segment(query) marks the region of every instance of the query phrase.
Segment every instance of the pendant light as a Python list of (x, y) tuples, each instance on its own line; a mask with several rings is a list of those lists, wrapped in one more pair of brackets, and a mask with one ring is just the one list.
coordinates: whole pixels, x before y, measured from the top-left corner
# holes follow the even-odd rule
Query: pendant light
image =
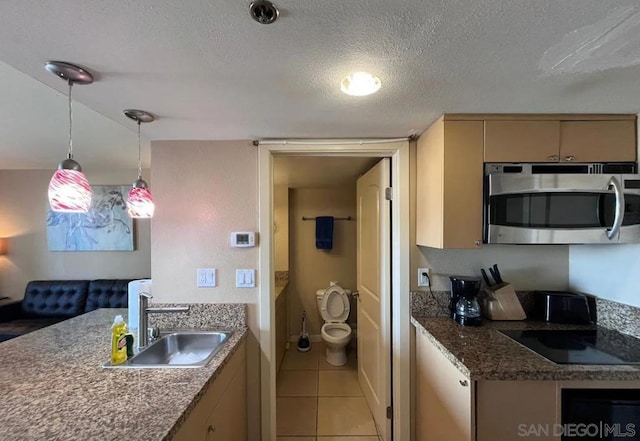
[(54, 174), (49, 184), (48, 191), (48, 198), (52, 210), (58, 212), (73, 212), (80, 213), (89, 211), (91, 204), (92, 190), (86, 177), (82, 171), (80, 164), (73, 159), (72, 129), (73, 125), (72, 102), (72, 88), (74, 84), (90, 84), (94, 81), (92, 74), (80, 67), (66, 62), (56, 61), (47, 61), (45, 65), (46, 69), (68, 83), (69, 145), (67, 158), (59, 163), (58, 169)]
[(128, 194), (127, 205), (129, 216), (133, 218), (149, 218), (153, 217), (155, 207), (153, 201), (147, 182), (142, 179), (141, 146), (141, 140), (140, 129), (141, 123), (148, 123), (154, 121), (155, 117), (148, 112), (142, 110), (132, 109), (123, 110), (124, 115), (137, 122), (138, 144), (138, 177)]

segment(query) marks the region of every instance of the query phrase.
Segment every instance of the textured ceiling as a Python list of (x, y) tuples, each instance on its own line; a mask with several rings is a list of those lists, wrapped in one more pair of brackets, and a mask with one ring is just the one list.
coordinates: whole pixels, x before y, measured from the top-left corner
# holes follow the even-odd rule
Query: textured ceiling
[[(99, 80), (92, 85), (75, 87), (74, 96), (80, 103), (105, 117), (105, 129), (94, 133), (100, 137), (109, 133), (114, 123), (133, 129), (120, 115), (123, 108), (142, 108), (160, 116), (156, 122), (143, 126), (143, 133), (152, 139), (198, 139), (396, 137), (423, 130), (443, 112), (640, 112), (640, 6), (636, 0), (618, 1), (586, 0), (482, 0), (467, 2), (446, 0), (364, 1), (325, 0), (317, 1), (275, 0), (282, 13), (277, 23), (265, 27), (248, 18), (248, 1), (228, 0), (122, 0), (117, 2), (46, 0), (3, 0), (0, 4), (0, 60), (41, 83), (66, 94), (66, 84), (44, 70), (43, 64), (46, 59), (59, 59), (83, 65), (96, 73)], [(368, 97), (350, 97), (339, 92), (339, 80), (356, 69), (376, 73), (384, 83), (379, 93)], [(16, 84), (3, 82), (0, 106), (14, 105), (21, 95), (15, 93)], [(27, 114), (38, 123), (49, 116), (28, 96)], [(4, 142), (4, 133), (0, 133), (0, 168), (15, 167)], [(24, 132), (25, 143), (33, 142)]]

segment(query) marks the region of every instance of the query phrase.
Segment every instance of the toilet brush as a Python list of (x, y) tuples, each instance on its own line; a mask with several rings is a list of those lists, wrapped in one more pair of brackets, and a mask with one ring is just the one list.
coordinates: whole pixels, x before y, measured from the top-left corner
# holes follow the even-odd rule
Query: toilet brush
[(306, 311), (303, 311), (302, 316), (302, 331), (298, 340), (297, 345), (297, 350), (303, 352), (307, 352), (310, 348), (310, 340), (308, 335), (306, 331)]

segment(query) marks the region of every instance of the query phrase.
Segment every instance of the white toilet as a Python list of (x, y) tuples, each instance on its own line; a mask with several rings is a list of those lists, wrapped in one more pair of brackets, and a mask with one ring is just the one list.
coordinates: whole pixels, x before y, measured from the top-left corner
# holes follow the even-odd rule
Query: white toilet
[(326, 358), (328, 363), (334, 366), (341, 366), (347, 363), (346, 348), (351, 339), (352, 331), (351, 327), (346, 322), (350, 312), (350, 304), (348, 295), (352, 292), (344, 289), (335, 282), (330, 282), (330, 286), (325, 289), (317, 290), (316, 295), (319, 310), (325, 323), (321, 329), (321, 336), (326, 345)]

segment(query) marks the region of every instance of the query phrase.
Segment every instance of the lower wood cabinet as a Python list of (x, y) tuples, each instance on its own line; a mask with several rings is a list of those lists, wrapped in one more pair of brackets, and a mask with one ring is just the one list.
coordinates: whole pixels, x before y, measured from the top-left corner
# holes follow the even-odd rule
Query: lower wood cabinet
[[(442, 353), (436, 346), (420, 333), (416, 331), (416, 399), (415, 428), (417, 441), (490, 441), (519, 439), (533, 424), (553, 426), (557, 421), (557, 404), (556, 381), (469, 381)], [(559, 440), (559, 438), (542, 436), (535, 440)]]
[(219, 440), (232, 441), (247, 441), (246, 356), (246, 345), (243, 341), (231, 359), (223, 369), (185, 421), (173, 439), (175, 441), (215, 441)]
[(420, 332), (416, 330), (415, 343), (416, 366), (415, 409), (415, 432), (417, 441), (502, 441), (524, 439), (534, 439), (538, 441), (560, 441), (562, 389), (640, 389), (640, 381), (506, 381), (488, 380), (470, 381), (444, 356), (439, 348)]

